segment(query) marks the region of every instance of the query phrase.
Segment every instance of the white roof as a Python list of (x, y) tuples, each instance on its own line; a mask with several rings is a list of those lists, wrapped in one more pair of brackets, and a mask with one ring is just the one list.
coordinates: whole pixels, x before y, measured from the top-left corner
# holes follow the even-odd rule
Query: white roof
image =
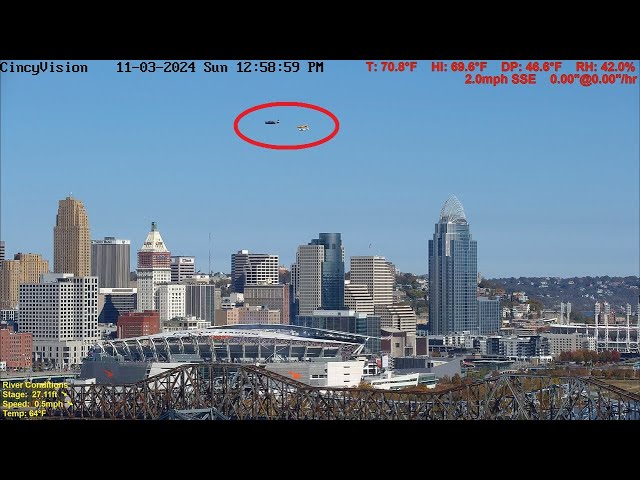
[(159, 231), (155, 228), (155, 224), (152, 224), (152, 230), (148, 234), (144, 243), (140, 251), (147, 252), (168, 253), (169, 251), (166, 247), (162, 238)]

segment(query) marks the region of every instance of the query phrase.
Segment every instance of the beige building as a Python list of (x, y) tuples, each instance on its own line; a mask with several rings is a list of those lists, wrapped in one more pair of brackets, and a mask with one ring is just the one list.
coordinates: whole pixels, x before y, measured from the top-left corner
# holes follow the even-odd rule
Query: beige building
[(15, 255), (13, 260), (4, 260), (0, 261), (0, 308), (5, 309), (14, 309), (18, 307), (19, 299), (19, 285), (22, 283), (39, 283), (41, 274), (49, 272), (49, 265), (47, 260), (43, 260), (42, 256), (38, 254), (28, 253), (19, 253)]
[(542, 333), (541, 336), (548, 338), (550, 347), (550, 354), (555, 357), (566, 351), (570, 352), (583, 349), (595, 351), (596, 349), (596, 338), (586, 334), (576, 333), (565, 334), (559, 333)]
[(374, 306), (383, 305), (393, 305), (393, 294), (395, 286), (395, 268), (393, 264), (381, 256), (353, 256), (350, 261), (350, 280), (352, 284), (358, 284), (366, 286), (372, 298)]
[(416, 333), (416, 329), (417, 317), (410, 305), (395, 304), (391, 305), (387, 305), (375, 306), (375, 314), (381, 316), (381, 328), (390, 327), (415, 335)]
[(71, 197), (60, 200), (54, 231), (54, 273), (70, 273), (77, 277), (91, 276), (91, 242), (88, 218), (82, 202)]
[(244, 304), (250, 306), (262, 306), (272, 310), (280, 310), (280, 324), (289, 324), (289, 285), (278, 284), (276, 285), (249, 285), (245, 286), (244, 295)]
[(227, 309), (222, 309), (216, 310), (215, 317), (215, 325), (255, 324), (280, 324), (280, 310), (270, 310), (261, 306), (244, 306), (242, 307), (234, 307)]
[(368, 315), (374, 315), (374, 302), (366, 285), (357, 284), (350, 282), (345, 282), (345, 290), (344, 288), (345, 295), (344, 302), (346, 309), (353, 310), (359, 313), (364, 313)]

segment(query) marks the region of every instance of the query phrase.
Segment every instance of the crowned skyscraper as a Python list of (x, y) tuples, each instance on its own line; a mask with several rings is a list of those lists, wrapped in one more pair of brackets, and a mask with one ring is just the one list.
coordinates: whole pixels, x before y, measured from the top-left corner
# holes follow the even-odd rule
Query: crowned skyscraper
[(60, 201), (54, 229), (54, 273), (70, 273), (77, 277), (91, 276), (91, 242), (88, 218), (82, 202), (70, 196)]
[(171, 280), (171, 267), (170, 252), (166, 247), (155, 222), (152, 222), (150, 231), (142, 247), (138, 252), (137, 285), (137, 307), (138, 311), (153, 310), (158, 310), (160, 306), (155, 303), (155, 294), (159, 284), (164, 283), (169, 283)]
[(445, 335), (454, 332), (468, 331), (478, 334), (478, 307), (476, 298), (477, 282), (477, 243), (472, 239), (462, 205), (455, 196), (450, 196), (441, 209), (439, 221), (435, 226), (435, 233), (429, 242), (429, 329), (432, 334)]

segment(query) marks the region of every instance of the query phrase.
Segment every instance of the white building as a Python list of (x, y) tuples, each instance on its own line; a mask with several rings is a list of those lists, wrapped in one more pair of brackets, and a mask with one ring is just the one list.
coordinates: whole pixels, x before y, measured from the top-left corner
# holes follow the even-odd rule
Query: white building
[(362, 379), (365, 360), (337, 361), (316, 361), (294, 362), (281, 362), (267, 363), (264, 369), (274, 372), (292, 379), (312, 386), (323, 387), (357, 387)]
[(185, 317), (186, 313), (186, 286), (183, 284), (177, 284), (167, 283), (167, 284), (158, 285), (156, 294), (157, 298), (156, 304), (160, 315), (160, 320), (161, 322), (172, 319), (176, 317)]
[(366, 378), (364, 379), (376, 389), (389, 390), (398, 390), (410, 387), (416, 387), (419, 385), (423, 385), (430, 389), (434, 389), (438, 381), (434, 373), (421, 373), (395, 374), (391, 371), (387, 371), (378, 378)]
[(462, 332), (456, 332), (443, 336), (443, 345), (447, 347), (460, 348), (473, 348), (473, 340), (476, 335), (472, 336), (470, 331), (464, 331)]
[(166, 247), (154, 221), (142, 247), (138, 254), (137, 283), (138, 292), (137, 305), (137, 311), (154, 310), (158, 310), (158, 306), (155, 303), (155, 294), (159, 284), (169, 283), (171, 279), (170, 252)]
[(39, 284), (21, 284), (19, 291), (19, 305), (18, 323), (20, 332), (30, 332), (33, 337), (33, 348), (36, 361), (43, 361), (54, 364), (59, 367), (68, 367), (72, 365), (79, 365), (91, 346), (99, 339), (98, 324), (98, 276), (76, 277), (69, 273), (60, 274), (42, 274)]
[(12, 322), (16, 320), (17, 318), (18, 310), (16, 309), (0, 309), (0, 322)]

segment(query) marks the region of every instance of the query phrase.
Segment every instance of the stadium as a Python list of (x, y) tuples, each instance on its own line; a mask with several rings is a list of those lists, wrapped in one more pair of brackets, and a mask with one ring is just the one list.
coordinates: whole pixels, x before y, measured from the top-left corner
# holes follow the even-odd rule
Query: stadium
[(226, 363), (269, 363), (317, 360), (348, 360), (362, 353), (368, 337), (349, 333), (289, 325), (276, 325), (248, 324), (247, 325), (215, 326), (199, 329), (162, 333), (146, 336), (102, 341), (95, 345), (89, 355), (83, 362), (80, 379), (95, 378), (97, 383), (135, 382), (183, 363), (217, 362)]

